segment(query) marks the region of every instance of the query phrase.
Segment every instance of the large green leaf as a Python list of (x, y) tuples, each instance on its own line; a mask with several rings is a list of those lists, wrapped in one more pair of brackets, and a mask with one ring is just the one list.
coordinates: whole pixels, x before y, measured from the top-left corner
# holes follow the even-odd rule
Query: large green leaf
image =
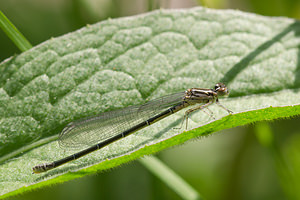
[[(174, 145), (181, 144), (190, 139), (221, 130), (260, 121), (291, 117), (300, 114), (300, 50), (300, 23), (292, 19), (264, 17), (230, 10), (226, 11), (197, 8), (186, 10), (160, 10), (143, 15), (106, 21), (85, 27), (75, 32), (50, 40), (0, 64), (0, 194), (2, 198), (21, 193), (28, 190), (80, 177), (113, 167), (145, 155), (154, 153)], [(210, 119), (205, 113), (199, 112), (192, 115), (189, 121), (189, 131), (184, 132), (171, 128), (180, 125), (183, 114), (182, 111), (105, 148), (66, 165), (43, 174), (33, 174), (31, 169), (34, 165), (56, 160), (76, 152), (75, 150), (66, 151), (60, 148), (55, 140), (65, 125), (76, 119), (144, 102), (160, 96), (194, 87), (212, 88), (219, 81), (227, 83), (231, 91), (229, 99), (221, 99), (222, 104), (235, 112), (232, 116), (215, 105), (211, 107), (217, 120)]]

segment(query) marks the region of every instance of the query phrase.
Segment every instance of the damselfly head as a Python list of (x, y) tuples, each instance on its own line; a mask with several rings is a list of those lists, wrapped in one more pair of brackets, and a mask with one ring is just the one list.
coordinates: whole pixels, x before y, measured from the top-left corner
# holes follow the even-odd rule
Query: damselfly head
[(229, 91), (226, 86), (225, 84), (221, 83), (217, 83), (215, 86), (214, 90), (218, 95), (219, 96), (225, 96), (225, 97), (229, 95)]

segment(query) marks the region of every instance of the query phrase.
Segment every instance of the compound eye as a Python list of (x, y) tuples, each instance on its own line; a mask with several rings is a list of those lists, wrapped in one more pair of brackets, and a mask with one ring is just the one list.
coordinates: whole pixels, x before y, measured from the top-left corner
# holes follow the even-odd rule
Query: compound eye
[(216, 91), (220, 89), (220, 85), (218, 84), (216, 84), (214, 90), (215, 88), (215, 92)]

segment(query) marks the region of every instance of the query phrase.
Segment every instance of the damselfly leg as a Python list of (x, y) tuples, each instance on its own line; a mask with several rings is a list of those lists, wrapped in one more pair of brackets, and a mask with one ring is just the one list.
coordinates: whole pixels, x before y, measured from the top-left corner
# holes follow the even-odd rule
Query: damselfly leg
[[(182, 129), (184, 122), (186, 122), (186, 129), (187, 131), (189, 115), (193, 112), (198, 110), (202, 110), (204, 112), (210, 117), (214, 120), (216, 120), (216, 119), (213, 115), (213, 111), (212, 111), (207, 107), (213, 103), (213, 101), (209, 101), (209, 102), (203, 105), (200, 105), (190, 109), (186, 111), (182, 120), (180, 127), (174, 128), (175, 129)], [(216, 103), (216, 104), (225, 110), (230, 114), (233, 113), (232, 111), (228, 109), (219, 102), (217, 98)], [(208, 110), (209, 112), (209, 113), (205, 111)]]
[(217, 98), (216, 103), (216, 104), (225, 110), (230, 114), (231, 114), (233, 113), (234, 112), (228, 109), (219, 102)]
[(212, 100), (207, 103), (203, 105), (197, 106), (186, 111), (184, 117), (185, 122), (186, 120), (186, 129), (187, 131), (188, 123), (188, 118), (191, 113), (198, 110), (204, 110), (202, 109), (206, 108), (214, 102)]

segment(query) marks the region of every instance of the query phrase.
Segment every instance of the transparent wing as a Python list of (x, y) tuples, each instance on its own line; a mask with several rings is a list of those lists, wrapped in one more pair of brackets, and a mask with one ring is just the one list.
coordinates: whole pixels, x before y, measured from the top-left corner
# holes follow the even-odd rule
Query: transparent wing
[(108, 112), (103, 113), (96, 116), (81, 119), (73, 122), (67, 125), (63, 130), (60, 135), (59, 143), (61, 147), (66, 148), (80, 148), (94, 145), (102, 141), (117, 135), (142, 122), (160, 113), (166, 109), (181, 102), (185, 96), (185, 92), (181, 92), (162, 97), (157, 99), (152, 100), (142, 105), (136, 106), (131, 106), (126, 108)]

